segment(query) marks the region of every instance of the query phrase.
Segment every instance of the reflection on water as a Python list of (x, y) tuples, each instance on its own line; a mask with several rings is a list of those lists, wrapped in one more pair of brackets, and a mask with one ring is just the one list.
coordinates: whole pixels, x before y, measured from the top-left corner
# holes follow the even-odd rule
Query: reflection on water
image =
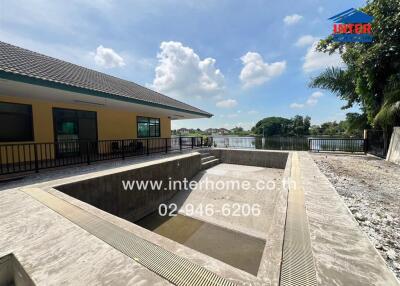
[(265, 245), (265, 241), (257, 238), (251, 237), (241, 233), (235, 232), (201, 221), (181, 215), (173, 216), (175, 217), (161, 216), (156, 212), (134, 223), (163, 236), (231, 265), (232, 266), (243, 270), (256, 276), (257, 274), (260, 262)]
[(225, 136), (215, 136), (217, 137), (213, 137), (214, 147), (223, 148), (227, 147), (234, 148), (245, 148), (256, 149), (256, 137), (245, 137)]

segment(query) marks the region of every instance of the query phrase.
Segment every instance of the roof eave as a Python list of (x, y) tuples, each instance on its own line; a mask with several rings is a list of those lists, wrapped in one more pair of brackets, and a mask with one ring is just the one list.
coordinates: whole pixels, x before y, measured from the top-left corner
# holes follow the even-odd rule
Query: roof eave
[(206, 112), (198, 112), (190, 110), (180, 108), (142, 100), (113, 94), (95, 90), (70, 85), (60, 82), (42, 79), (22, 74), (0, 70), (0, 78), (3, 79), (15, 81), (30, 84), (67, 91), (105, 98), (150, 106), (181, 112), (192, 114), (206, 118), (209, 118), (213, 116), (213, 114)]

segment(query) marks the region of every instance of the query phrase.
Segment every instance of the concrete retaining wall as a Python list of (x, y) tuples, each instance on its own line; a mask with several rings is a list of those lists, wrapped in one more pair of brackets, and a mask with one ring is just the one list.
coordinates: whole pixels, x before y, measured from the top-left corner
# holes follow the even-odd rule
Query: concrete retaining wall
[(393, 134), (392, 134), (390, 143), (386, 160), (397, 164), (400, 164), (400, 127), (394, 127)]
[(210, 153), (215, 156), (219, 158), (222, 163), (235, 164), (243, 165), (264, 167), (269, 168), (274, 168), (285, 169), (285, 168), (289, 153), (288, 152), (272, 151), (259, 150), (225, 149), (210, 149)]
[[(152, 164), (150, 163), (144, 166), (130, 169), (126, 171), (115, 173), (75, 182), (55, 187), (56, 189), (65, 193), (71, 196), (112, 214), (131, 221), (135, 221), (149, 214), (157, 209), (159, 204), (169, 200), (178, 190), (168, 190), (168, 180), (181, 181), (185, 179), (189, 180), (199, 172), (201, 165), (200, 154), (196, 153), (184, 158), (173, 159), (168, 159)], [(137, 188), (125, 191), (121, 182), (129, 180), (142, 181), (163, 181), (164, 183), (162, 190), (151, 190), (150, 187), (146, 190), (138, 190)], [(167, 187), (166, 191), (163, 187)]]

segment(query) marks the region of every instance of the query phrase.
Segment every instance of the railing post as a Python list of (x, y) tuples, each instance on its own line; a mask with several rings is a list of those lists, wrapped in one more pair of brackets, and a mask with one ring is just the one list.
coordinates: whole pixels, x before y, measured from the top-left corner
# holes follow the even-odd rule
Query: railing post
[(364, 147), (363, 145), (364, 149), (364, 153), (367, 154), (368, 152), (368, 139), (364, 139)]
[(122, 140), (121, 143), (122, 153), (121, 151), (122, 155), (122, 159), (125, 160), (125, 147), (124, 140)]
[(194, 148), (194, 137), (191, 137), (192, 149)]
[(39, 165), (38, 158), (37, 149), (37, 145), (38, 144), (34, 143), (34, 151), (35, 167), (35, 172), (38, 173), (39, 171)]
[(149, 139), (146, 139), (146, 152), (148, 156), (149, 154)]
[(369, 149), (368, 142), (368, 130), (366, 129), (364, 129), (363, 137), (364, 141), (364, 153), (367, 154), (368, 152), (368, 147)]
[(165, 138), (165, 153), (168, 153), (168, 138)]
[(200, 146), (202, 149), (203, 145), (203, 137), (201, 137), (201, 142)]
[(90, 165), (90, 143), (88, 140), (86, 146), (87, 144), (87, 164)]
[(179, 146), (181, 152), (182, 150), (182, 138), (183, 137), (179, 136)]

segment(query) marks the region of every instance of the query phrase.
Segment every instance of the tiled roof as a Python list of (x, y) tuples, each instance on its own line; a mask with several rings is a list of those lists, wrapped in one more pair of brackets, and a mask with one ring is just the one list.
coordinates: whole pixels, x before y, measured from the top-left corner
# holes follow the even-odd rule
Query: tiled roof
[(207, 117), (213, 116), (212, 114), (159, 93), (129, 81), (118, 78), (51, 57), (28, 50), (6, 43), (0, 41), (0, 71), (26, 77), (32, 78), (62, 86), (79, 88), (83, 94), (85, 90), (110, 95), (116, 99), (127, 100), (131, 99), (139, 103), (152, 105), (185, 112), (193, 113)]

